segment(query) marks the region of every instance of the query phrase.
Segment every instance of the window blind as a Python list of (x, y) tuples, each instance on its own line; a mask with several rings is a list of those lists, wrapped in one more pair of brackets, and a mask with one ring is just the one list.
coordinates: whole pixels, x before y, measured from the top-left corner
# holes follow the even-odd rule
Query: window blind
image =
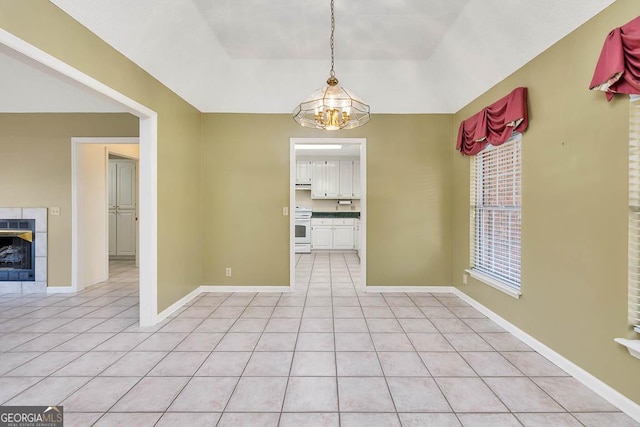
[(511, 141), (497, 147), (489, 146), (475, 156), (472, 162), (471, 179), (471, 255), (472, 269), (489, 277), (517, 291), (520, 291), (521, 238), (521, 135), (517, 134)]
[(630, 102), (630, 111), (629, 124), (630, 128), (629, 139), (629, 195), (628, 260), (629, 270), (628, 279), (629, 295), (628, 312), (630, 325), (633, 326), (636, 332), (640, 333), (640, 99), (635, 99)]

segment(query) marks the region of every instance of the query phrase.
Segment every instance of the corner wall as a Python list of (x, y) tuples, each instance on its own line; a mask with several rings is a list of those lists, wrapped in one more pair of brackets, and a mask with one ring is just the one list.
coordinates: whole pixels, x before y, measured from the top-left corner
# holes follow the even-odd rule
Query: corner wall
[[(289, 206), (289, 140), (296, 137), (354, 137), (367, 139), (367, 250), (367, 285), (450, 285), (452, 266), (451, 191), (451, 158), (449, 144), (452, 126), (452, 115), (375, 115), (367, 126), (347, 131), (324, 132), (299, 127), (288, 114), (203, 114), (203, 121), (203, 225), (203, 285), (289, 285), (289, 216), (282, 216), (282, 206)], [(225, 267), (232, 267), (233, 277), (225, 278)]]
[(158, 312), (163, 310), (201, 285), (201, 258), (193, 255), (200, 250), (201, 242), (200, 232), (194, 227), (184, 227), (185, 221), (200, 223), (201, 201), (201, 174), (200, 153), (201, 149), (200, 112), (128, 59), (47, 0), (0, 0), (0, 27), (156, 112), (158, 116), (157, 178), (158, 242), (157, 248), (158, 258), (157, 286), (158, 290)]
[[(628, 97), (620, 96), (608, 104), (603, 94), (590, 92), (588, 86), (604, 40), (610, 30), (624, 24), (637, 16), (638, 6), (635, 0), (618, 0), (614, 4), (464, 108), (455, 115), (450, 149), (453, 157), (454, 191), (454, 263), (453, 276), (455, 285), (462, 291), (636, 402), (640, 404), (640, 361), (630, 356), (625, 348), (615, 343), (613, 338), (627, 336), (627, 220), (628, 160)], [(454, 149), (458, 123), (504, 95), (517, 86), (529, 87), (530, 128), (524, 134), (522, 148), (523, 169), (522, 188), (522, 296), (518, 301), (469, 277), (469, 285), (462, 285), (462, 274), (469, 265), (469, 158), (462, 157)]]

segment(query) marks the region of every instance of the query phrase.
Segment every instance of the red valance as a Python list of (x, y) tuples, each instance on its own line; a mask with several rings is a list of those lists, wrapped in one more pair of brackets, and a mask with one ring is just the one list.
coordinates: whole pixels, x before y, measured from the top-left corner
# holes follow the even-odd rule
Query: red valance
[(465, 155), (477, 155), (489, 143), (495, 146), (501, 145), (509, 139), (514, 131), (523, 132), (528, 128), (527, 98), (527, 87), (518, 87), (506, 96), (467, 119), (461, 122), (459, 129), (456, 149)]
[(611, 31), (605, 41), (589, 89), (604, 91), (609, 102), (615, 93), (634, 94), (640, 94), (640, 16), (628, 23)]

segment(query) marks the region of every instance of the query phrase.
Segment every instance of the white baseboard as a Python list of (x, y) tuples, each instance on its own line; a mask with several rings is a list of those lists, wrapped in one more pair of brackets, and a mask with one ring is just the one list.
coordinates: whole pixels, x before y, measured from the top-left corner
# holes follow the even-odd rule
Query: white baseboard
[(202, 292), (219, 292), (228, 293), (232, 292), (241, 293), (260, 293), (267, 292), (288, 293), (292, 291), (291, 286), (226, 286), (206, 285), (201, 286)]
[(543, 356), (616, 407), (635, 420), (640, 422), (640, 406), (636, 403), (608, 385), (555, 351), (517, 327), (505, 319), (456, 288), (452, 292), (475, 308), (490, 319), (522, 341)]
[(47, 294), (66, 293), (71, 293), (78, 292), (71, 286), (55, 286), (49, 287), (48, 285), (47, 290), (46, 289)]
[(183, 297), (168, 307), (157, 315), (155, 324), (162, 322), (164, 320), (177, 311), (194, 298), (198, 296), (202, 292), (201, 287), (203, 286), (199, 286), (188, 294)]
[(83, 285), (82, 290), (85, 290), (90, 287), (93, 286), (103, 283), (109, 280), (109, 276), (107, 275), (102, 278), (91, 281), (86, 284)]
[(373, 286), (369, 285), (364, 288), (365, 292), (382, 293), (395, 293), (393, 292), (408, 293), (454, 293), (455, 289), (453, 286)]

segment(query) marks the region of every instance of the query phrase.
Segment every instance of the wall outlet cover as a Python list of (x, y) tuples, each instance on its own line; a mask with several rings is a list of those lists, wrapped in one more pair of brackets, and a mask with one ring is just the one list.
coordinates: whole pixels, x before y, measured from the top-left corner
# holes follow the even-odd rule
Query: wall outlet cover
[(226, 268), (225, 271), (225, 273), (227, 277), (231, 277), (232, 273), (232, 269), (230, 268)]

